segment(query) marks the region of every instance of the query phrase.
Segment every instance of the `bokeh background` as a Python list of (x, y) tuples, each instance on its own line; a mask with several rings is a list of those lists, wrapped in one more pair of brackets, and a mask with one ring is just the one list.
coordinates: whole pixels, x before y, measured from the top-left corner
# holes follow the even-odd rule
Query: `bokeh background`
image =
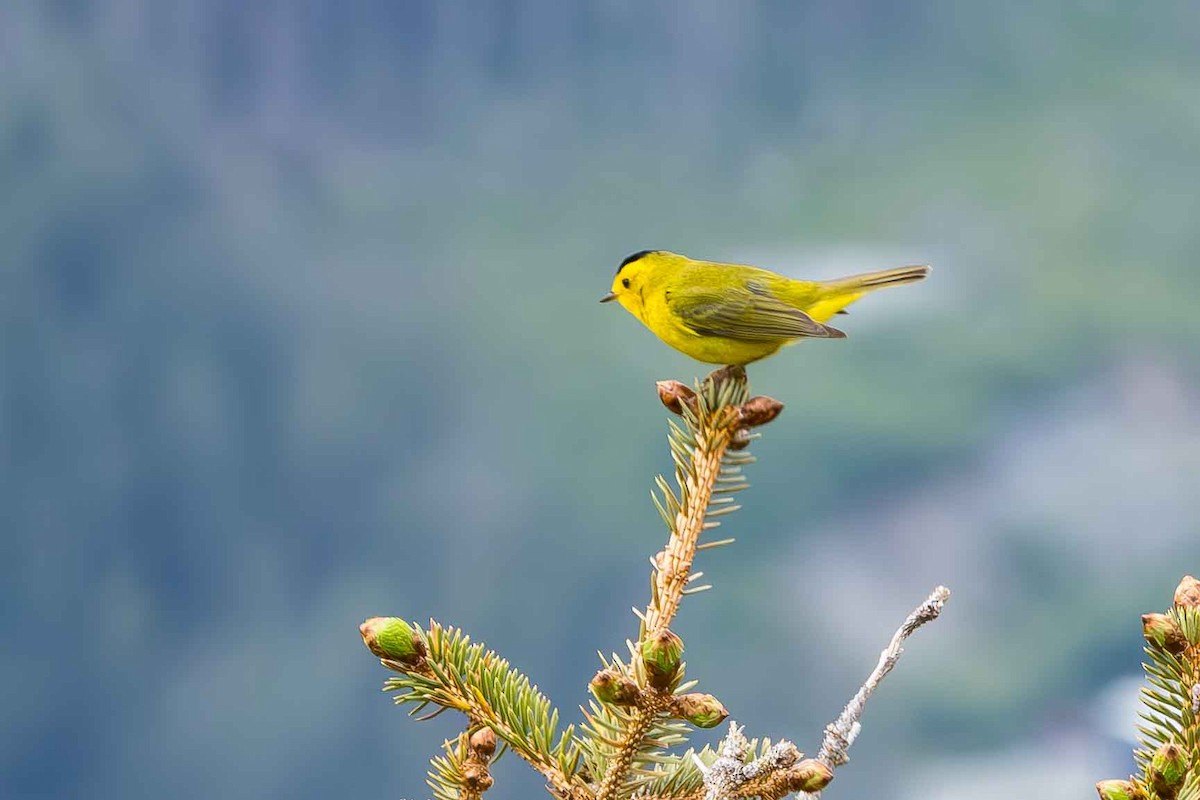
[[(845, 321), (848, 341), (809, 343), (751, 369), (754, 387), (789, 404), (758, 445), (745, 509), (726, 523), (737, 546), (701, 557), (716, 590), (686, 602), (679, 621), (694, 673), (755, 733), (793, 738), (810, 753), (901, 617), (939, 582), (956, 592), (944, 619), (921, 634), (867, 713), (866, 730), (829, 798), (1091, 798), (1094, 780), (1128, 773), (1142, 612), (1163, 609), (1179, 576), (1200, 567), (1200, 7), (1193, 3), (589, 2), (514, 0), (493, 3), (48, 0), (4, 4), (0, 14), (0, 792), (4, 797), (425, 797), (425, 760), (458, 725), (448, 716), (416, 726), (378, 693), (385, 674), (358, 641), (357, 622), (381, 612), (459, 624), (528, 670), (573, 720), (600, 649), (620, 650), (646, 597), (647, 557), (664, 538), (646, 491), (669, 463), (653, 380), (703, 374), (616, 307), (596, 304), (624, 255), (660, 247), (817, 278), (927, 260), (933, 279), (864, 300)], [(503, 760), (490, 800), (537, 796), (541, 782), (515, 758)]]

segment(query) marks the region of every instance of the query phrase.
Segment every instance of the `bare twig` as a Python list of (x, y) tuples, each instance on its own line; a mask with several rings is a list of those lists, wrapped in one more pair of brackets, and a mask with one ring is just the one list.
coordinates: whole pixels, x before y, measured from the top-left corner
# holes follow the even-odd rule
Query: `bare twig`
[[(921, 605), (912, 612), (892, 637), (887, 647), (882, 651), (877, 665), (835, 721), (826, 726), (824, 739), (816, 759), (833, 769), (844, 764), (849, 760), (848, 751), (861, 731), (861, 719), (867, 700), (882, 680), (894, 667), (902, 654), (904, 641), (922, 626), (938, 617), (951, 594), (945, 586), (938, 586)], [(797, 797), (813, 799), (820, 796), (818, 792), (810, 794), (801, 794)]]

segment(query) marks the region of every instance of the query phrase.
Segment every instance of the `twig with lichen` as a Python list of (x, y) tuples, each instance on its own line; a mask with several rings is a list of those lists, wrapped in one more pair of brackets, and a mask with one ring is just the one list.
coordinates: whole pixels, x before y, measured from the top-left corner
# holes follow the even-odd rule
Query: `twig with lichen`
[(1150, 613), (1142, 616), (1147, 661), (1143, 664), (1148, 682), (1140, 693), (1144, 708), (1139, 715), (1143, 723), (1137, 726), (1141, 745), (1134, 753), (1139, 772), (1125, 779), (1101, 780), (1095, 787), (1102, 800), (1200, 800), (1200, 581), (1190, 575), (1184, 577), (1175, 591), (1172, 607), (1165, 613)]
[[(877, 665), (837, 718), (826, 727), (823, 741), (816, 759), (828, 767), (832, 779), (832, 771), (848, 762), (849, 758), (848, 752), (861, 731), (861, 719), (867, 701), (883, 679), (893, 669), (903, 652), (903, 642), (919, 628), (939, 616), (951, 593), (945, 586), (937, 586), (925, 601), (912, 612), (894, 634), (886, 648), (882, 651)], [(820, 791), (805, 796), (816, 798)]]
[(791, 741), (783, 740), (767, 748), (761, 756), (753, 757), (754, 749), (751, 743), (744, 735), (741, 727), (731, 722), (729, 731), (720, 746), (717, 759), (707, 766), (699, 756), (693, 757), (703, 777), (703, 797), (707, 800), (724, 800), (728, 798), (762, 798), (776, 800), (794, 792), (818, 791), (832, 780), (832, 768), (817, 759), (802, 759), (803, 755)]
[(950, 593), (945, 587), (940, 586), (908, 616), (882, 652), (875, 668), (835, 721), (827, 726), (823, 743), (816, 758), (802, 760), (802, 755), (790, 741), (783, 740), (768, 748), (762, 755), (751, 759), (752, 748), (739, 726), (731, 723), (729, 732), (721, 744), (718, 758), (707, 765), (699, 756), (693, 757), (703, 777), (705, 800), (760, 797), (773, 800), (794, 792), (805, 798), (817, 798), (833, 778), (835, 769), (848, 762), (848, 751), (861, 730), (861, 719), (867, 700), (900, 658), (904, 641), (920, 627), (938, 617)]

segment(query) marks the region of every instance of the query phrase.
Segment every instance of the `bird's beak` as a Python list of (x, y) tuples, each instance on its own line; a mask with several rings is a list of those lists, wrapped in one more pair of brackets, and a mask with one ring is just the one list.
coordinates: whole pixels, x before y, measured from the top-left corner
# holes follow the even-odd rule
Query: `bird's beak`
[(611, 292), (601, 298), (599, 302), (604, 303), (610, 302), (616, 299), (617, 295)]

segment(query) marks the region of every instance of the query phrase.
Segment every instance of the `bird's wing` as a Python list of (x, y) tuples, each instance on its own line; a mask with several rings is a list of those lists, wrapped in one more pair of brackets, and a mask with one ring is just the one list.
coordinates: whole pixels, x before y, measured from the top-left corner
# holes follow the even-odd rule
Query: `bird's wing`
[(814, 337), (819, 338), (845, 338), (844, 332), (816, 321), (802, 311), (776, 298), (765, 285), (756, 281), (750, 281), (740, 290), (721, 290), (699, 287), (671, 291), (667, 299), (668, 307), (686, 326), (697, 334), (758, 342), (772, 341), (784, 338)]

